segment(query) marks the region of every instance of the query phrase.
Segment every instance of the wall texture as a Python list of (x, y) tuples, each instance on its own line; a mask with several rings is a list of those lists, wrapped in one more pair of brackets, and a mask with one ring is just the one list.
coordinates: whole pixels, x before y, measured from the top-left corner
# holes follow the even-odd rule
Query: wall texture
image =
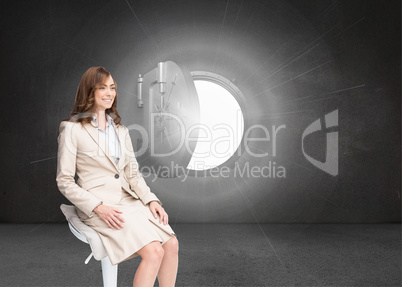
[[(135, 113), (135, 85), (138, 74), (151, 70), (160, 61), (171, 60), (191, 71), (204, 70), (220, 74), (234, 81), (246, 98), (246, 115), (249, 123), (268, 127), (286, 125), (277, 137), (277, 155), (272, 155), (272, 143), (256, 142), (253, 146), (256, 150), (269, 151), (269, 156), (256, 159), (242, 153), (238, 161), (240, 165), (283, 167), (287, 177), (238, 177), (198, 177), (146, 180), (163, 202), (172, 222), (346, 222), (400, 222), (401, 210), (401, 22), (401, 2), (396, 0), (380, 1), (365, 0), (341, 1), (330, 0), (222, 1), (211, 0), (203, 1), (98, 1), (25, 1), (1, 2), (1, 78), (2, 88), (0, 222), (58, 222), (64, 220), (58, 206), (66, 201), (58, 191), (55, 183), (58, 125), (71, 111), (77, 86), (82, 73), (90, 66), (105, 66), (118, 83), (119, 107), (125, 126), (139, 121)], [(321, 170), (309, 162), (302, 152), (302, 135), (308, 125), (334, 111), (338, 112), (338, 125), (330, 130), (339, 132), (339, 172), (334, 176)], [(325, 161), (327, 129), (305, 139), (305, 152), (320, 161)]]

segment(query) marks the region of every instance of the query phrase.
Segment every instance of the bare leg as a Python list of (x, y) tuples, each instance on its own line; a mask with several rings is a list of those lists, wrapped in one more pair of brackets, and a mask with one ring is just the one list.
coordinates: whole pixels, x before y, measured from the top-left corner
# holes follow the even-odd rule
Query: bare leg
[(178, 242), (176, 236), (174, 236), (165, 243), (162, 246), (164, 250), (164, 255), (159, 269), (158, 276), (159, 287), (174, 287), (176, 279), (178, 267), (178, 247), (179, 249)]
[(133, 287), (151, 287), (154, 285), (157, 274), (159, 269), (161, 265), (161, 262), (164, 256), (164, 250), (160, 242), (155, 241), (148, 244), (142, 248), (137, 252), (142, 258), (141, 262), (139, 266), (136, 271), (133, 283)]

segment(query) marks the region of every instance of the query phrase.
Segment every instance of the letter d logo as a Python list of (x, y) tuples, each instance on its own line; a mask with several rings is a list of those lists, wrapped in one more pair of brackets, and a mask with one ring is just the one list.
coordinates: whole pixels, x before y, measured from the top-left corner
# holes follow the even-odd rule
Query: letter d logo
[[(311, 157), (305, 152), (304, 147), (304, 138), (308, 135), (318, 131), (322, 130), (321, 121), (319, 118), (305, 129), (302, 136), (302, 149), (303, 153), (307, 160), (311, 162), (313, 165), (327, 173), (334, 176), (338, 175), (338, 132), (326, 132), (326, 158), (325, 162), (321, 162)], [(325, 127), (327, 128), (334, 127), (338, 126), (338, 109), (332, 112), (325, 115)]]

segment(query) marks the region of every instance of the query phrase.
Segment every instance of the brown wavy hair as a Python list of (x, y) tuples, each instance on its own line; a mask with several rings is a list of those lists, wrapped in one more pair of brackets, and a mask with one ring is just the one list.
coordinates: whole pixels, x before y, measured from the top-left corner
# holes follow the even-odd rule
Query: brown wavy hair
[[(94, 105), (94, 92), (103, 85), (106, 80), (111, 75), (103, 66), (98, 66), (89, 68), (82, 76), (76, 92), (74, 107), (69, 118), (64, 120), (78, 122), (82, 124), (89, 123), (93, 120), (92, 116)], [(111, 108), (105, 110), (105, 113), (112, 117), (112, 118), (116, 125), (120, 124), (121, 118), (117, 111), (117, 100), (118, 96), (116, 90), (116, 95), (113, 103)], [(113, 78), (113, 80), (117, 90), (117, 85)]]

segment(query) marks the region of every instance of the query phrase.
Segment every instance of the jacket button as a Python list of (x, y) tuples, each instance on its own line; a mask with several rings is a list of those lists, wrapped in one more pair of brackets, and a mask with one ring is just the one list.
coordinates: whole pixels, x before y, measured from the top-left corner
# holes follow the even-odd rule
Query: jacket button
[(116, 173), (114, 177), (117, 179), (119, 178), (119, 175), (117, 174)]

